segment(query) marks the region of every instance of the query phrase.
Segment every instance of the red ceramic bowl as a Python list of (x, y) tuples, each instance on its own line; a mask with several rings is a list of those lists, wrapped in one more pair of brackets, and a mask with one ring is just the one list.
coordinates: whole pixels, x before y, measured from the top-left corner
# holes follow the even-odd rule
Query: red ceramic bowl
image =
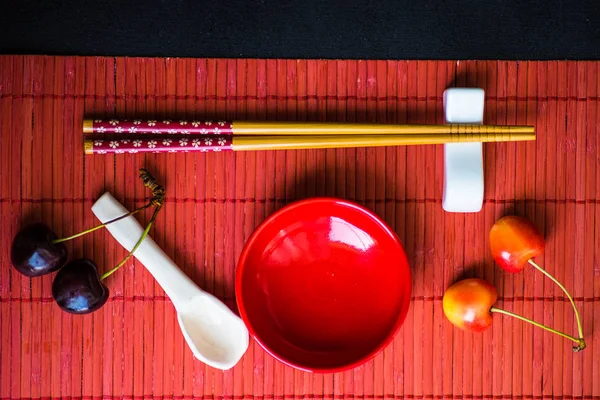
[(392, 341), (408, 311), (411, 293), (411, 273), (404, 250), (395, 233), (374, 213), (355, 203), (333, 198), (314, 198), (293, 203), (273, 214), (256, 229), (244, 247), (236, 270), (236, 296), (240, 314), (254, 339), (269, 353), (283, 363), (302, 370), (316, 372), (336, 372), (352, 368), (368, 361)]

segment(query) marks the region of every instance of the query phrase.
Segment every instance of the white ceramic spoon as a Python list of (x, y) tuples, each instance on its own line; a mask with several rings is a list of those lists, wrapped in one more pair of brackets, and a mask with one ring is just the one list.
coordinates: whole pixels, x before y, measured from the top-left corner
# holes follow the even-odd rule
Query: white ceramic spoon
[[(249, 334), (244, 322), (224, 304), (214, 296), (200, 289), (164, 252), (148, 235), (133, 254), (147, 269), (154, 277), (171, 300), (178, 315), (178, 321), (182, 332), (195, 357), (210, 366), (223, 370), (231, 369), (241, 358), (249, 346)], [(131, 251), (142, 234), (144, 230), (134, 216), (130, 216), (105, 227), (112, 235), (127, 251)], [(93, 213), (103, 223), (130, 212), (107, 191), (92, 206)]]

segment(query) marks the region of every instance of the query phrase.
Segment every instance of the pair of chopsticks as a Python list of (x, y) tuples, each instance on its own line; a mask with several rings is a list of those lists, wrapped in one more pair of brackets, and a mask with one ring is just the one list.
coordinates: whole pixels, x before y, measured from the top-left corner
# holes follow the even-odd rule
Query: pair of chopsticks
[(277, 122), (169, 120), (93, 120), (85, 119), (83, 125), (85, 154), (94, 154), (152, 152), (156, 153), (167, 152), (247, 151), (270, 150), (342, 148), (438, 144), (468, 142), (489, 142), (532, 141), (537, 138), (533, 126), (505, 126), (470, 124), (416, 125), (349, 123)]

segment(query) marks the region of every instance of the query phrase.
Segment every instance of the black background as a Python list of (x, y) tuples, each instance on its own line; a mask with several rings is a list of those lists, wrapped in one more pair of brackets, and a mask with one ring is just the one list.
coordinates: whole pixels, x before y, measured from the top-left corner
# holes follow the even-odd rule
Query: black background
[(280, 58), (461, 59), (600, 59), (600, 0), (522, 0), (463, 0), (459, 1), (409, 0), (348, 1), (288, 0), (148, 0), (144, 1), (110, 0), (62, 0), (58, 1), (2, 0), (0, 4), (0, 53), (6, 54), (97, 55), (123, 56), (218, 57)]

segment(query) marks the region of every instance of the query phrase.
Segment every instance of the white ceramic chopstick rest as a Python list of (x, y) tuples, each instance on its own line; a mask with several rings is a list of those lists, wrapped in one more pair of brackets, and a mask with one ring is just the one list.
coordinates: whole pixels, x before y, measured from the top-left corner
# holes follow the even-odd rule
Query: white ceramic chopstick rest
[[(187, 343), (196, 358), (210, 366), (223, 370), (231, 369), (241, 358), (249, 346), (249, 333), (243, 321), (218, 299), (210, 294), (201, 290), (164, 252), (148, 234), (133, 255), (154, 277), (171, 300), (178, 315), (178, 322)], [(105, 227), (111, 234), (127, 251), (131, 251), (142, 234), (144, 230), (134, 216), (130, 216)], [(92, 205), (92, 211), (101, 222), (105, 222), (130, 212), (107, 191)]]
[[(445, 211), (465, 213), (470, 212), (478, 212), (482, 209), (484, 193), (483, 150), (482, 143), (478, 142), (470, 143), (449, 143), (444, 145), (444, 180), (442, 206)], [(444, 91), (443, 98), (445, 118), (447, 123), (459, 123), (482, 124), (484, 112), (484, 90), (480, 88), (451, 88)]]

